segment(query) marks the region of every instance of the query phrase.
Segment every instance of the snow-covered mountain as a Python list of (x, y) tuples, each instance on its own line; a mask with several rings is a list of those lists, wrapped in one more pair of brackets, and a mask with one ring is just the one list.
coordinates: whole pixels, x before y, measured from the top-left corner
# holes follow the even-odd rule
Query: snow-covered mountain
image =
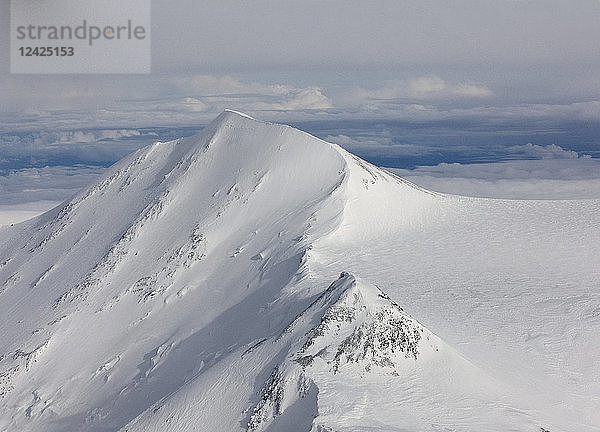
[(495, 431), (600, 431), (600, 201), (517, 201), (474, 199), (431, 193), (367, 163), (340, 148), (287, 126), (264, 123), (228, 110), (196, 136), (146, 147), (118, 163), (98, 182), (54, 210), (32, 220), (0, 229), (0, 431), (9, 431)]

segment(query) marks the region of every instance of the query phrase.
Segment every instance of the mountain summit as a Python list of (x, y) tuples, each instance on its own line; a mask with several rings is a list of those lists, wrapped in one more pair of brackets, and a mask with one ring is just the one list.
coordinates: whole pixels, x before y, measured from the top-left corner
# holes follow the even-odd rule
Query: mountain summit
[[(140, 149), (108, 169), (103, 178), (55, 209), (32, 220), (0, 230), (0, 431), (262, 431), (521, 430), (597, 430), (600, 382), (591, 359), (600, 352), (595, 294), (588, 288), (600, 279), (591, 264), (599, 254), (598, 201), (518, 202), (462, 198), (427, 192), (331, 144), (288, 126), (261, 122), (234, 111), (225, 111), (197, 135)], [(586, 328), (580, 328), (576, 317), (586, 317)], [(573, 259), (574, 245), (586, 244)]]

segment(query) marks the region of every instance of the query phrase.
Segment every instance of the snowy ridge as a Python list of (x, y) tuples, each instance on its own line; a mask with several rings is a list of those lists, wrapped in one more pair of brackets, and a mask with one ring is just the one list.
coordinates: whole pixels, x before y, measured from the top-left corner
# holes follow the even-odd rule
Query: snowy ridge
[[(395, 374), (399, 359), (410, 358), (417, 360), (420, 356), (419, 347), (424, 328), (411, 318), (395, 303), (386, 295), (378, 289), (366, 286), (359, 287), (354, 280), (351, 287), (345, 290), (338, 301), (328, 308), (319, 325), (309, 333), (309, 337), (297, 354), (295, 361), (304, 367), (310, 367), (315, 359), (323, 358), (335, 374), (345, 364), (358, 363), (365, 372), (369, 372), (374, 368), (391, 369)], [(328, 357), (325, 353), (331, 353)]]
[[(438, 352), (442, 343), (438, 338), (409, 316), (394, 302), (378, 288), (357, 281), (349, 273), (342, 273), (337, 281), (333, 282), (329, 287), (286, 331), (297, 332), (320, 316), (320, 323), (308, 331), (300, 347), (293, 348), (284, 363), (275, 367), (263, 387), (261, 399), (255, 407), (248, 423), (248, 431), (266, 430), (267, 426), (301, 398), (310, 398), (317, 394), (319, 389), (319, 372), (355, 374), (359, 376), (368, 373), (398, 376), (406, 366), (411, 367), (416, 360), (422, 361)], [(313, 430), (321, 430), (314, 425)]]

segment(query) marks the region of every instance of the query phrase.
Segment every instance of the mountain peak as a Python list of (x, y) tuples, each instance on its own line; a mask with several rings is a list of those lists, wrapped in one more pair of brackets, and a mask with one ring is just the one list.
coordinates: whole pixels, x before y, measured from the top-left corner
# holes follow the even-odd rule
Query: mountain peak
[[(227, 350), (239, 349), (258, 335), (272, 333), (269, 321), (281, 321), (279, 309), (264, 309), (283, 295), (306, 270), (305, 257), (312, 242), (335, 229), (343, 213), (346, 161), (334, 147), (290, 127), (257, 121), (237, 112), (225, 111), (198, 135), (143, 148), (109, 168), (102, 178), (56, 209), (10, 229), (0, 245), (0, 315), (6, 318), (0, 324), (0, 409), (11, 414), (0, 419), (0, 429), (29, 430), (75, 430), (98, 421), (119, 428), (141, 413), (143, 406), (167, 395), (188, 382), (198, 357), (215, 359), (224, 341), (202, 331), (217, 320), (231, 326)], [(167, 355), (172, 345), (185, 346), (185, 340), (196, 331), (200, 342), (187, 345), (187, 356)], [(265, 322), (235, 311), (243, 303), (250, 314), (262, 314)], [(48, 427), (50, 413), (71, 423)], [(303, 296), (293, 296), (286, 300), (292, 310), (302, 303)], [(95, 414), (95, 405), (112, 399), (101, 414)], [(19, 401), (29, 399), (34, 388), (37, 395), (30, 408)], [(56, 394), (66, 395), (54, 402)], [(93, 337), (90, 329), (100, 329)], [(63, 352), (74, 353), (65, 359)]]
[[(262, 122), (228, 109), (197, 135), (143, 148), (109, 168), (101, 179), (58, 208), (25, 223), (1, 229), (0, 260), (0, 430), (39, 431), (155, 431), (196, 428), (209, 431), (262, 430), (439, 430), (430, 420), (459, 412), (458, 422), (443, 423), (462, 430), (530, 430), (528, 420), (506, 416), (507, 410), (520, 413), (496, 384), (393, 301), (392, 297), (414, 310), (420, 278), (430, 277), (424, 267), (408, 268), (406, 262), (438, 260), (437, 240), (448, 237), (460, 246), (464, 238), (451, 237), (459, 216), (475, 222), (489, 209), (468, 207), (474, 202), (426, 192), (335, 146), (289, 126)], [(444, 279), (436, 279), (434, 289), (418, 294), (436, 308), (437, 296), (452, 291)], [(490, 427), (473, 427), (472, 418), (489, 414)], [(445, 305), (427, 316), (428, 322), (447, 311)]]
[(229, 109), (225, 109), (203, 129), (197, 134), (184, 140), (186, 141), (193, 140), (201, 140), (206, 138), (220, 130), (233, 130), (237, 129), (246, 130), (251, 130), (256, 128), (260, 130), (271, 129), (291, 128), (287, 126), (279, 124), (271, 123), (256, 119), (242, 112)]
[(232, 114), (245, 118), (252, 120), (256, 120), (256, 119), (242, 112), (231, 109), (225, 109), (222, 114), (228, 113)]

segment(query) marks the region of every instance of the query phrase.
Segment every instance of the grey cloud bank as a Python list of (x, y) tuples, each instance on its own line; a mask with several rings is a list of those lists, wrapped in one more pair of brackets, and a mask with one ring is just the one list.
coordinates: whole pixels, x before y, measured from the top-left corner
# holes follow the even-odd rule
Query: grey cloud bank
[[(496, 1), (461, 0), (387, 1), (278, 1), (258, 0), (249, 3), (236, 0), (198, 2), (190, 0), (173, 3), (160, 0), (152, 3), (152, 64), (154, 73), (150, 76), (41, 76), (34, 80), (25, 75), (8, 75), (8, 64), (0, 76), (0, 119), (6, 128), (19, 127), (20, 120), (32, 129), (53, 122), (57, 127), (128, 126), (134, 127), (173, 124), (196, 124), (208, 121), (224, 108), (233, 108), (273, 120), (293, 121), (317, 117), (440, 119), (464, 117), (574, 117), (598, 121), (600, 94), (600, 56), (598, 52), (600, 2), (588, 0), (571, 3), (556, 0)], [(8, 0), (0, 0), (0, 22), (8, 28)], [(8, 53), (7, 39), (0, 38), (0, 52)]]
[[(450, 64), (491, 65), (497, 63), (522, 63), (563, 61), (567, 58), (587, 61), (597, 53), (596, 42), (600, 33), (597, 22), (600, 6), (595, 0), (568, 2), (556, 0), (537, 0), (523, 1), (435, 0), (411, 1), (403, 0), (368, 2), (355, 0), (305, 1), (278, 2), (261, 0), (245, 2), (231, 0), (201, 2), (182, 0), (174, 8), (172, 3), (154, 2), (154, 24), (157, 30), (170, 28), (169, 34), (157, 39), (154, 48), (162, 66), (172, 68), (207, 65), (218, 66), (244, 65), (395, 64)], [(189, 41), (174, 50), (172, 40)], [(178, 22), (176, 29), (169, 27)]]

